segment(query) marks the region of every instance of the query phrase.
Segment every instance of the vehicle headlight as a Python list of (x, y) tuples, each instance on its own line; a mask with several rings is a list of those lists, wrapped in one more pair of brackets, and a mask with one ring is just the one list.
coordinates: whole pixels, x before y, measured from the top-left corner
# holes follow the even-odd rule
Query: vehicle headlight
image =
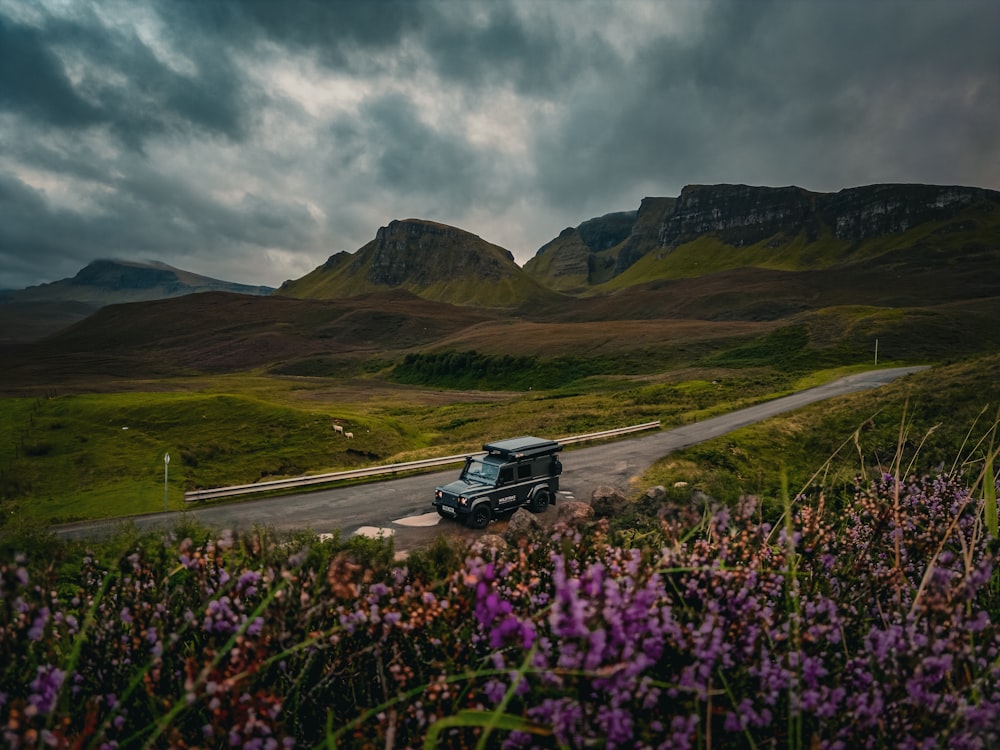
[(437, 499), (441, 499), (443, 497), (443, 493), (441, 490), (437, 490), (435, 494)]
[(464, 496), (460, 496), (458, 499), (459, 504), (464, 506), (468, 504), (469, 500), (468, 498)]

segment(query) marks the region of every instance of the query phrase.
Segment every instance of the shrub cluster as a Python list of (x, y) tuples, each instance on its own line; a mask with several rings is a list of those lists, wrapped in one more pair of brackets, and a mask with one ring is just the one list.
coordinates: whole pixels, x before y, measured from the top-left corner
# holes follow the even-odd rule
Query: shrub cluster
[(700, 524), (666, 520), (654, 543), (627, 546), (604, 526), (557, 527), (550, 536), (494, 555), (476, 547), (460, 555), (442, 547), (393, 565), (390, 550), (303, 539), (282, 540), (263, 530), (138, 538), (121, 554), (104, 559), (92, 550), (77, 558), (70, 549), (8, 557), (0, 566), (0, 736), (7, 747), (245, 746), (438, 747), (574, 748), (809, 747), (990, 748), (1000, 742), (1000, 643), (995, 542), (982, 526), (983, 503), (952, 477), (898, 479), (885, 475), (846, 500), (833, 518), (822, 497), (799, 498), (776, 527), (762, 521), (752, 502), (719, 511)]
[(447, 388), (518, 389), (560, 387), (586, 376), (614, 369), (605, 361), (564, 356), (544, 359), (533, 356), (491, 355), (470, 350), (457, 352), (410, 353), (392, 369), (392, 380), (407, 384), (430, 385)]

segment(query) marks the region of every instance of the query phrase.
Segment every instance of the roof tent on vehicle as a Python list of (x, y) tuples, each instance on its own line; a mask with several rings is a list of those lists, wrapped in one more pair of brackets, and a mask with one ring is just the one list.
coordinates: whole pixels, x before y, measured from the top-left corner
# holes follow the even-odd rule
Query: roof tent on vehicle
[(506, 460), (516, 460), (551, 454), (562, 450), (562, 445), (556, 441), (527, 436), (483, 444), (483, 450), (491, 455), (498, 456)]

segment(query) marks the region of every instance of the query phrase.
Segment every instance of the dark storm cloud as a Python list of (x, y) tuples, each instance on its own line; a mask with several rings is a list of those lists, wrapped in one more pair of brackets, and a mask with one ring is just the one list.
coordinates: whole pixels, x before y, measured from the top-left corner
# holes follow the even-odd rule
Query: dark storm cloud
[(1000, 25), (1000, 6), (992, 0), (824, 0), (600, 1), (348, 0), (325, 2), (122, 0), (0, 0), (0, 287), (22, 286), (73, 274), (96, 256), (150, 258), (239, 281), (272, 284), (302, 275), (335, 251), (361, 248), (388, 220), (413, 216), (452, 223), (508, 248), (523, 262), (562, 228), (610, 211), (634, 209), (645, 195), (676, 195), (685, 183), (737, 182), (828, 190), (884, 181), (945, 182), (1000, 188), (1000, 47), (993, 38)]
[[(759, 184), (795, 184), (829, 191), (870, 181), (964, 181), (996, 187), (998, 141), (1000, 46), (990, 41), (1000, 23), (1000, 6), (985, 2), (866, 3), (860, 2), (716, 3), (702, 20), (700, 33), (683, 40), (651, 39), (641, 50), (629, 84), (613, 107), (588, 106), (583, 118), (579, 110), (567, 110), (565, 122), (544, 136), (542, 175), (550, 200), (569, 204), (578, 197), (572, 187), (598, 173), (611, 194), (643, 178), (677, 188), (689, 181), (753, 181)], [(570, 160), (570, 154), (587, 154), (587, 160)]]
[[(549, 13), (538, 13), (529, 19), (519, 16), (510, 4), (497, 3), (484, 6), (469, 5), (453, 7), (453, 13), (442, 15), (439, 22), (428, 26), (425, 40), (427, 48), (434, 51), (433, 60), (434, 69), (449, 81), (468, 87), (507, 85), (524, 94), (537, 97), (555, 97), (588, 68), (596, 67), (609, 74), (618, 64), (617, 57), (602, 38), (593, 34), (582, 40), (574, 38), (572, 23), (561, 22)], [(477, 9), (482, 17), (475, 19), (469, 18)], [(538, 10), (547, 7), (539, 3)]]
[(447, 201), (460, 211), (464, 204), (476, 198), (476, 181), (483, 173), (485, 161), (476, 150), (465, 143), (461, 132), (436, 129), (422, 122), (419, 113), (408, 99), (400, 95), (390, 95), (373, 100), (361, 113), (366, 125), (365, 137), (370, 141), (373, 154), (374, 177), (382, 188), (401, 192), (422, 191), (430, 184), (445, 195)]
[(21, 111), (31, 117), (60, 127), (86, 126), (100, 122), (100, 112), (76, 93), (60, 61), (48, 48), (42, 30), (5, 22), (0, 16), (0, 108)]
[(425, 24), (429, 4), (410, 0), (376, 0), (372, 2), (358, 2), (354, 0), (330, 0), (326, 2), (276, 2), (272, 0), (213, 0), (209, 2), (176, 3), (172, 0), (156, 0), (162, 15), (173, 18), (174, 39), (180, 41), (190, 33), (204, 34), (234, 46), (254, 45), (266, 40), (291, 52), (314, 52), (328, 67), (364, 70), (379, 65), (379, 54), (395, 49), (403, 38), (420, 30)]
[[(71, 19), (46, 18), (39, 27), (0, 21), (0, 93), (0, 107), (60, 128), (84, 128), (106, 125), (128, 146), (139, 149), (147, 138), (171, 130), (200, 129), (231, 138), (240, 138), (244, 131), (245, 94), (240, 73), (234, 69), (224, 50), (215, 45), (186, 42), (184, 51), (195, 64), (193, 73), (179, 73), (163, 63), (135, 33), (106, 27), (94, 14), (85, 10)], [(70, 69), (80, 79), (74, 83), (70, 81)]]

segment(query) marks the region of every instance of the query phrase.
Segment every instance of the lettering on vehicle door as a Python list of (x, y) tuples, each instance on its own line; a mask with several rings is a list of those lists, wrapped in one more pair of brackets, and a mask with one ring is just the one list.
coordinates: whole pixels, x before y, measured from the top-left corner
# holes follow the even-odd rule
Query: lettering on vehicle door
[(516, 501), (517, 497), (516, 495), (512, 495), (499, 498), (497, 502), (500, 504), (508, 503)]

